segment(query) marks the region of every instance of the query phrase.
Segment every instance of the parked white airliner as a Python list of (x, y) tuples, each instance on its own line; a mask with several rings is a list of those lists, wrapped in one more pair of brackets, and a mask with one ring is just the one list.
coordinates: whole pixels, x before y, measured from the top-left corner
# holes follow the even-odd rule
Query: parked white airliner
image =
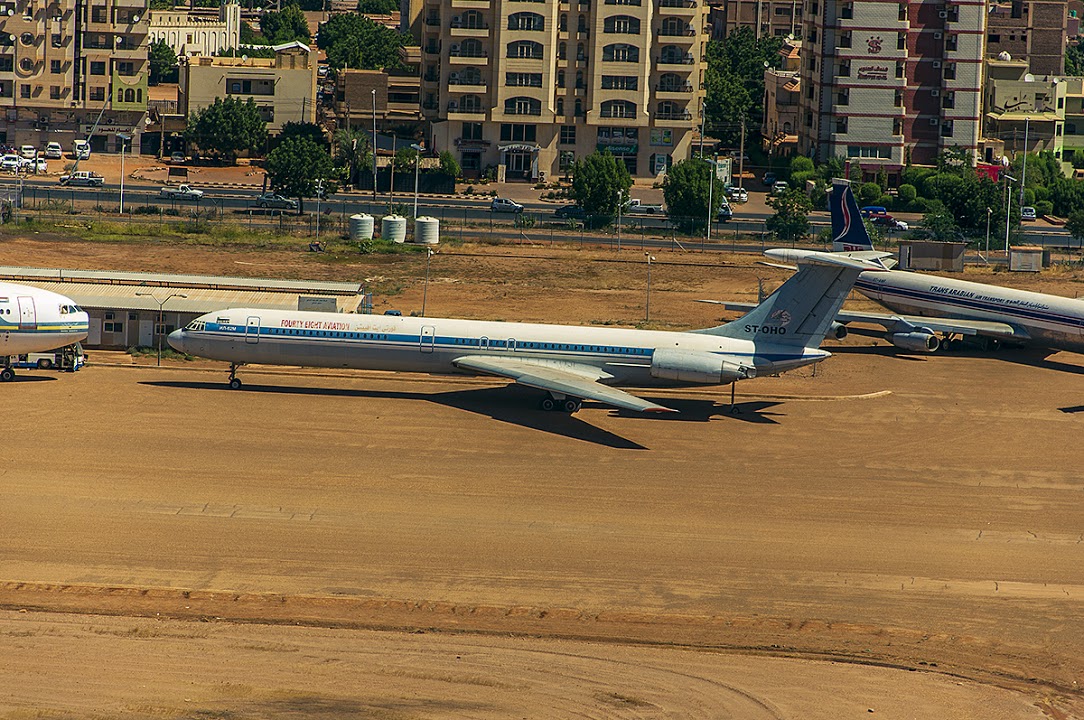
[(873, 263), (826, 253), (798, 250), (769, 250), (766, 255), (798, 263), (798, 272), (755, 309), (733, 323), (690, 333), (446, 319), (278, 311), (238, 308), (205, 314), (167, 338), (177, 351), (230, 362), (230, 387), (241, 388), (236, 367), (245, 364), (271, 364), (452, 374), (461, 373), (499, 376), (546, 392), (541, 408), (576, 412), (585, 398), (620, 408), (648, 412), (674, 411), (617, 389), (614, 385), (649, 386), (719, 385), (819, 362), (831, 355), (817, 348), (861, 271), (878, 267)]
[(88, 315), (69, 298), (49, 291), (23, 285), (0, 282), (0, 381), (11, 381), (15, 376), (11, 358), (18, 355), (53, 350), (85, 339), (88, 333)]
[[(855, 289), (891, 310), (895, 314), (840, 311), (832, 330), (837, 338), (845, 337), (848, 323), (880, 324), (886, 331), (876, 333), (897, 347), (915, 352), (935, 352), (942, 344), (942, 340), (955, 337), (978, 337), (990, 348), (1003, 342), (1079, 352), (1084, 352), (1084, 300), (1020, 290), (920, 273), (891, 270), (886, 272), (862, 273), (854, 285)], [(834, 251), (872, 262), (884, 262), (892, 254), (875, 252), (850, 186), (845, 180), (836, 180), (830, 200)], [(706, 300), (736, 311), (746, 311), (749, 304)], [(868, 331), (854, 330), (859, 334), (873, 334)]]

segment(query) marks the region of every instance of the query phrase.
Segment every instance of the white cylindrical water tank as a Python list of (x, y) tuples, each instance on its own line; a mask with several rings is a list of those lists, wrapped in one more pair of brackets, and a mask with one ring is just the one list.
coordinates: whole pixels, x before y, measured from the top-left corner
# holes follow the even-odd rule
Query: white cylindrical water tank
[(381, 235), (384, 240), (399, 243), (404, 243), (406, 239), (407, 223), (406, 218), (398, 215), (387, 215), (382, 218), (382, 224)]
[(372, 240), (374, 232), (374, 220), (373, 216), (363, 213), (359, 213), (351, 216), (349, 219), (349, 236), (352, 241)]
[(414, 242), (421, 244), (439, 244), (439, 219), (427, 216), (423, 216), (415, 219), (414, 236)]

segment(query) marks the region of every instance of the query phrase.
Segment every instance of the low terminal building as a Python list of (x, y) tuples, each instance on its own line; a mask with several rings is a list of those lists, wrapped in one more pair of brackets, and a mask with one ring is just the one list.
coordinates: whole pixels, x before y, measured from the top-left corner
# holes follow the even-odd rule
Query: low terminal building
[(296, 281), (190, 275), (0, 267), (0, 279), (53, 291), (70, 298), (89, 313), (89, 333), (84, 345), (90, 348), (119, 349), (134, 347), (154, 347), (171, 332), (203, 314), (231, 307), (277, 310), (304, 310), (349, 313), (371, 312), (371, 298), (359, 283)]

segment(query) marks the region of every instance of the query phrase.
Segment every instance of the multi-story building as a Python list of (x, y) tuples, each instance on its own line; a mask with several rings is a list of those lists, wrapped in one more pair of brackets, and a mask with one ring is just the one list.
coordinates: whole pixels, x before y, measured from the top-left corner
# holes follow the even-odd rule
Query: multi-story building
[(237, 47), (240, 42), (241, 8), (239, 3), (231, 1), (222, 3), (217, 9), (193, 9), (164, 11), (152, 10), (149, 29), (149, 43), (164, 41), (178, 55), (197, 55), (208, 56), (216, 54), (223, 50)]
[(1006, 52), (1012, 60), (1027, 60), (1030, 73), (1038, 75), (1054, 75), (1063, 73), (1069, 13), (1067, 0), (1009, 0), (1005, 2), (991, 2), (988, 7), (986, 39), (987, 43), (986, 58), (997, 58)]
[[(1034, 153), (1046, 150), (1061, 158), (1066, 144), (1072, 149), (1076, 147), (1066, 134), (1066, 126), (1070, 117), (1070, 98), (1073, 111), (1079, 115), (1081, 78), (1066, 78), (1058, 76), (1037, 76), (1029, 73), (1028, 60), (988, 60), (985, 90), (985, 123), (983, 145), (984, 160), (994, 163), (1001, 157), (1023, 151)], [(1072, 135), (1076, 134), (1075, 123)]]
[(332, 101), (334, 126), (371, 130), (374, 114), (380, 130), (392, 126), (399, 130), (404, 125), (421, 125), (418, 65), (421, 59), (421, 49), (413, 45), (399, 49), (403, 68), (384, 70), (366, 70), (344, 69), (337, 72), (335, 94)]
[(709, 20), (713, 40), (721, 40), (737, 29), (743, 27), (751, 29), (757, 38), (766, 37), (784, 37), (789, 36), (800, 37), (801, 32), (803, 5), (802, 0), (709, 0)]
[(0, 124), (0, 142), (14, 145), (31, 144), (41, 147), (55, 140), (70, 149), (73, 140), (90, 136), (92, 128), (91, 146), (94, 151), (119, 151), (121, 141), (117, 133), (132, 136), (132, 147), (138, 148), (147, 106), (148, 47), (147, 42), (148, 23), (147, 0), (56, 0), (46, 3), (35, 0), (10, 0), (0, 3), (0, 104), (6, 121)]
[(765, 150), (771, 155), (779, 154), (786, 155), (796, 148), (800, 113), (801, 82), (799, 77), (801, 57), (801, 40), (786, 40), (780, 49), (781, 68), (766, 68), (764, 72), (765, 95), (764, 100), (764, 118), (761, 130)]
[(504, 179), (545, 180), (565, 170), (574, 160), (606, 147), (623, 161), (635, 177), (654, 176), (689, 154), (692, 129), (699, 124), (702, 100), (703, 52), (706, 9), (699, 0), (562, 0), (558, 3), (523, 0), (426, 0), (421, 4), (422, 112), (432, 121), (434, 148), (453, 151), (468, 176), (493, 166)]
[(243, 100), (252, 99), (257, 106), (270, 134), (277, 134), (287, 122), (316, 122), (315, 96), (317, 72), (316, 54), (303, 42), (295, 41), (272, 47), (276, 55), (272, 58), (256, 58), (223, 56), (209, 57), (200, 56), (188, 58), (180, 63), (178, 101), (180, 113), (185, 116), (214, 103), (216, 98), (234, 97)]
[(840, 155), (861, 166), (864, 174), (871, 177), (884, 168), (891, 180), (906, 163), (932, 164), (940, 152), (954, 147), (976, 154), (980, 132), (983, 48), (986, 6), (976, 0), (937, 3), (908, 0), (807, 0), (805, 13), (798, 150), (820, 161)]

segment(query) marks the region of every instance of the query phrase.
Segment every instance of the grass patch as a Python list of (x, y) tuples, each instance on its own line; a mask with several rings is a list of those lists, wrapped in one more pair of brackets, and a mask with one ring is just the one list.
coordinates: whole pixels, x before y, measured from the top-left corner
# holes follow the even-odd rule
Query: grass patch
[[(194, 356), (184, 353), (178, 352), (167, 346), (163, 345), (160, 356), (164, 359), (190, 361), (194, 360)], [(158, 352), (156, 347), (131, 347), (127, 349), (128, 354), (134, 357), (153, 357), (157, 358)]]
[(251, 229), (237, 224), (212, 222), (202, 219), (156, 223), (131, 223), (68, 218), (60, 220), (29, 219), (23, 223), (0, 226), (0, 236), (22, 236), (29, 232), (53, 233), (89, 242), (125, 244), (154, 243), (169, 243), (218, 247), (230, 246), (263, 249), (275, 249), (296, 248), (303, 237), (298, 235)]

